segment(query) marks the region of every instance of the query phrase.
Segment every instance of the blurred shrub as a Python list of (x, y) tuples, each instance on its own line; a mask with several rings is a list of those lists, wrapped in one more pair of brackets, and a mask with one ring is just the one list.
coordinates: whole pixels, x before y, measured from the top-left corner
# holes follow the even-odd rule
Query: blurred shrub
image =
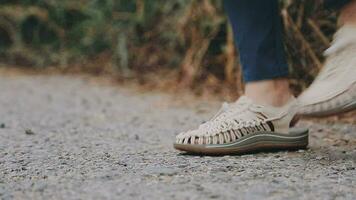
[[(160, 69), (177, 70), (177, 80), (184, 86), (192, 86), (198, 82), (211, 81), (215, 83), (226, 82), (232, 86), (241, 88), (241, 78), (238, 61), (233, 43), (231, 29), (221, 8), (222, 0), (154, 0), (60, 0), (0, 0), (0, 61), (4, 63), (37, 67), (54, 66), (69, 68), (74, 65), (80, 65), (84, 68), (88, 67), (92, 61), (97, 60), (101, 62), (94, 62), (98, 68), (109, 69), (122, 76), (139, 76), (145, 73), (151, 73)], [(321, 52), (326, 48), (335, 29), (335, 14), (318, 8), (318, 1), (291, 1), (283, 0), (281, 4), (286, 36), (286, 45), (288, 49), (288, 57), (291, 67), (294, 89), (299, 91), (308, 84), (321, 66), (322, 59)]]

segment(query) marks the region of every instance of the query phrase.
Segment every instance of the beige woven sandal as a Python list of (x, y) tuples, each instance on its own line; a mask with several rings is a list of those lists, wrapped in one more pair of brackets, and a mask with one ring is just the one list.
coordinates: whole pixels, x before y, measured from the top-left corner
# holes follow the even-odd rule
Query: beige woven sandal
[(177, 135), (174, 147), (179, 150), (186, 152), (195, 154), (214, 155), (236, 154), (247, 153), (257, 151), (278, 150), (297, 149), (306, 148), (308, 144), (308, 129), (290, 128), (290, 125), (298, 109), (298, 104), (294, 96), (288, 104), (280, 108), (264, 106), (255, 104), (247, 97), (243, 96), (237, 102), (230, 104), (223, 104), (222, 108), (212, 119), (201, 125), (198, 129), (185, 132)]
[(309, 88), (298, 97), (301, 104), (301, 107), (298, 114), (304, 116), (313, 116), (320, 117), (343, 113), (352, 110), (356, 109), (356, 26), (347, 25), (339, 29), (339, 31), (335, 34), (333, 43), (331, 47), (325, 51), (325, 55), (328, 56), (325, 65), (315, 80)]

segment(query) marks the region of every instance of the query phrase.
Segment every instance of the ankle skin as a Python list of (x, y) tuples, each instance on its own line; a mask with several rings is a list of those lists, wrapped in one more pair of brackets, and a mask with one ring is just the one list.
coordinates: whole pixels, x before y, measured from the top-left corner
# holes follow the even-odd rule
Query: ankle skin
[(340, 15), (338, 19), (338, 25), (340, 26), (348, 24), (351, 24), (356, 25), (356, 0), (351, 1), (351, 2), (341, 9)]
[(252, 82), (246, 84), (245, 89), (245, 95), (254, 101), (255, 103), (268, 106), (280, 107), (286, 104), (291, 98), (293, 96), (289, 88), (289, 83), (288, 79), (284, 78), (283, 79), (279, 79), (267, 80)]

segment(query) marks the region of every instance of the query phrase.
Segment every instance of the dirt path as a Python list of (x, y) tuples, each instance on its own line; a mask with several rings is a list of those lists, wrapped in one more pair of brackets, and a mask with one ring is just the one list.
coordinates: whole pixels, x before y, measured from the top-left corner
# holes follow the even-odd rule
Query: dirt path
[(314, 124), (302, 121), (301, 126), (311, 126), (310, 149), (305, 151), (293, 152), (262, 153), (255, 155), (212, 157), (184, 156), (172, 149), (171, 143), (178, 132), (195, 126), (213, 114), (219, 106), (216, 102), (180, 102), (167, 95), (156, 93), (140, 94), (129, 89), (95, 85), (81, 78), (54, 76), (28, 76), (10, 77), (0, 76), (0, 199), (262, 199), (356, 199), (356, 126), (348, 124)]

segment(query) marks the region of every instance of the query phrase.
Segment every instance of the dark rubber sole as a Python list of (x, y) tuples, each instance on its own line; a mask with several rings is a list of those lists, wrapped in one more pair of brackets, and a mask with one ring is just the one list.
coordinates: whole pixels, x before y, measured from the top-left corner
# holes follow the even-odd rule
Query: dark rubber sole
[(178, 150), (183, 151), (190, 154), (207, 155), (216, 155), (214, 156), (223, 155), (242, 154), (258, 152), (262, 151), (291, 150), (305, 149), (308, 145), (308, 129), (292, 128), (289, 134), (284, 134), (272, 132), (258, 132), (253, 134), (247, 135), (239, 139), (234, 142), (226, 144), (195, 145), (185, 144), (174, 144), (174, 148)]

